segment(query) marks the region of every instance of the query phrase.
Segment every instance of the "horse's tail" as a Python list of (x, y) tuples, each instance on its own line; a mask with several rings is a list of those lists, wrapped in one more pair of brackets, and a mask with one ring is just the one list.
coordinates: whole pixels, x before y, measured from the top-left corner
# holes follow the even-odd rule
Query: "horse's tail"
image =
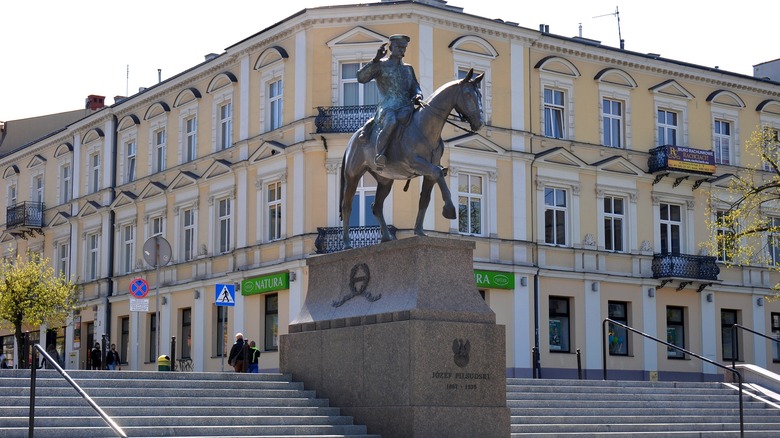
[(348, 155), (346, 150), (342, 158), (342, 165), (340, 171), (340, 185), (339, 202), (338, 206), (339, 210), (339, 220), (343, 222), (343, 203), (345, 187), (345, 176), (344, 176), (346, 156)]

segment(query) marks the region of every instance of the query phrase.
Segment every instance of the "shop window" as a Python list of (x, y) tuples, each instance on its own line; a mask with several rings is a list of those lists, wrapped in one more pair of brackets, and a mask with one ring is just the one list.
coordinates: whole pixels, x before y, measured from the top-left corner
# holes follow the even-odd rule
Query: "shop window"
[(149, 336), (148, 340), (149, 346), (149, 351), (148, 362), (152, 363), (156, 362), (157, 358), (157, 317), (156, 313), (150, 313), (149, 316)]
[(265, 350), (278, 350), (278, 341), (279, 337), (278, 328), (278, 294), (270, 294), (265, 296)]
[(128, 363), (128, 355), (130, 340), (129, 341), (130, 333), (130, 321), (129, 317), (120, 317), (120, 330), (119, 349), (120, 359), (124, 363)]
[[(667, 342), (680, 348), (685, 348), (685, 321), (684, 317), (685, 309), (681, 307), (668, 306), (666, 310), (667, 318)], [(671, 359), (684, 359), (685, 357), (684, 353), (671, 347), (667, 347), (667, 357)]]
[[(610, 355), (615, 355), (628, 356), (628, 330), (622, 327), (609, 323), (609, 349)], [(624, 302), (609, 301), (608, 306), (608, 318), (628, 326), (628, 303)]]
[(771, 315), (771, 336), (778, 341), (772, 343), (772, 359), (774, 363), (780, 362), (780, 313), (776, 313), (772, 312)]
[(184, 308), (181, 312), (180, 349), (180, 358), (184, 359), (191, 358), (191, 334), (192, 330), (191, 323), (191, 317), (192, 313), (191, 308)]
[(722, 356), (724, 361), (739, 360), (739, 351), (736, 352), (736, 358), (733, 350), (735, 341), (732, 335), (732, 328), (734, 324), (738, 324), (738, 311), (729, 309), (721, 309), (721, 324), (722, 346)]
[(559, 297), (549, 297), (549, 346), (550, 352), (570, 352), (570, 313), (569, 298)]

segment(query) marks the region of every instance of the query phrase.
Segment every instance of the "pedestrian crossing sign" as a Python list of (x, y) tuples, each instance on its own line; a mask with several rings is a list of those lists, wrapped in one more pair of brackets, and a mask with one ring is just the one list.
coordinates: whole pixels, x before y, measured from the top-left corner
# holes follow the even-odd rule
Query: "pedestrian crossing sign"
[(217, 306), (235, 306), (235, 284), (216, 284), (215, 291), (215, 302)]

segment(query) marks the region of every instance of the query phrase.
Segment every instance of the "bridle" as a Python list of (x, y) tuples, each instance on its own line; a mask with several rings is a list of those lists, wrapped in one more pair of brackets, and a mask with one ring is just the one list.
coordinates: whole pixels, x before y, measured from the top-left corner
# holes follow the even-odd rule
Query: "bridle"
[[(453, 110), (458, 114), (456, 115), (451, 112), (445, 114), (445, 112), (433, 107), (421, 100), (421, 101), (416, 102), (420, 107), (429, 109), (439, 116), (444, 118), (445, 122), (450, 124), (458, 128), (466, 131), (473, 134), (477, 132), (469, 128), (465, 128), (458, 124), (454, 121), (460, 119), (460, 122), (465, 122), (471, 125), (470, 120), (461, 112), (456, 109)], [(460, 96), (463, 92), (462, 88), (458, 90), (459, 95), (458, 98), (460, 98)]]

